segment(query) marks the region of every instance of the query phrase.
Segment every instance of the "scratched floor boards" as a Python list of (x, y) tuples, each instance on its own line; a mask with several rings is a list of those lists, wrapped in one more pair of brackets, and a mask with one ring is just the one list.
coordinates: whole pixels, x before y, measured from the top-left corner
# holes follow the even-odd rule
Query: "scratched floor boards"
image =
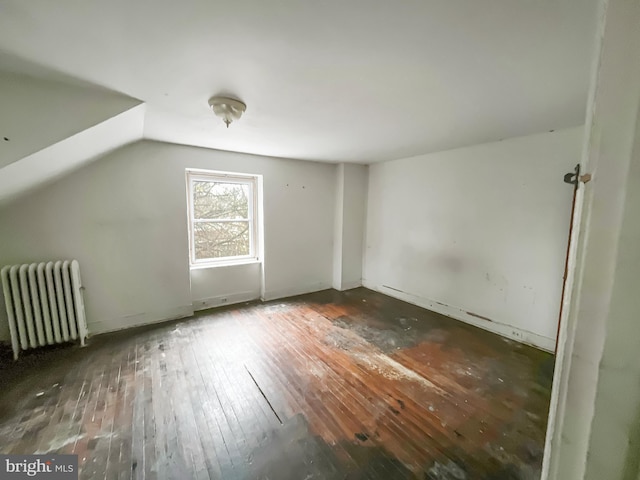
[(327, 479), (533, 480), (539, 477), (553, 365), (550, 355), (362, 288), (341, 293), (331, 290), (265, 304), (255, 303), (206, 312), (192, 319), (95, 337), (88, 348), (56, 348), (24, 354), (18, 363), (4, 362), (0, 370), (0, 453), (78, 453), (82, 479), (253, 479), (294, 480)]

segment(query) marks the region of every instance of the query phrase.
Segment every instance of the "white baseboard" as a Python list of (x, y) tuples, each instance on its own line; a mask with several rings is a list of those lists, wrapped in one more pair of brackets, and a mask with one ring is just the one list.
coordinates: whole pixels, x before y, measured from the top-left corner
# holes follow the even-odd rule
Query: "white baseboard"
[(340, 291), (345, 291), (363, 286), (361, 278), (357, 280), (343, 282), (340, 289), (336, 289)]
[(262, 300), (267, 301), (311, 293), (332, 288), (331, 283), (319, 282), (313, 284), (277, 290), (266, 291)]
[(138, 314), (128, 315), (124, 317), (98, 321), (89, 321), (87, 326), (90, 335), (105, 333), (146, 325), (188, 317), (194, 315), (194, 310), (192, 305), (186, 305), (159, 312), (147, 312)]
[(545, 351), (553, 353), (555, 349), (555, 340), (551, 338), (546, 337), (502, 323), (497, 322), (479, 317), (459, 308), (450, 306), (445, 304), (410, 294), (382, 285), (372, 285), (365, 282), (365, 287), (398, 299), (421, 307), (432, 311), (497, 334), (509, 339), (532, 346)]
[(260, 299), (260, 291), (248, 291), (226, 295), (221, 295), (193, 301), (193, 307), (194, 311), (198, 311), (216, 307), (226, 305), (230, 305)]

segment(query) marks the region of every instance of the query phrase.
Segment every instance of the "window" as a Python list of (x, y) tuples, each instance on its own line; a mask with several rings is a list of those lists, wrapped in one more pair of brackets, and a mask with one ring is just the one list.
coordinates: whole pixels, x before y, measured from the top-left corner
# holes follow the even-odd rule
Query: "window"
[(257, 239), (258, 235), (257, 222), (257, 176), (253, 176), (191, 170), (187, 170), (187, 180), (189, 219), (190, 262), (192, 266), (211, 265), (218, 263), (230, 263), (258, 259)]

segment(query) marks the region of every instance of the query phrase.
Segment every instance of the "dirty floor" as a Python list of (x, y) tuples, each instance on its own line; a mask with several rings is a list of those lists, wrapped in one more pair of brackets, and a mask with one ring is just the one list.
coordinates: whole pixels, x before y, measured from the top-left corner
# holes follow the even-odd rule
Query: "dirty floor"
[(344, 293), (330, 290), (270, 303), (254, 303), (204, 312), (192, 319), (95, 337), (87, 348), (67, 347), (25, 352), (17, 363), (3, 359), (0, 368), (0, 453), (78, 453), (82, 479), (248, 479), (303, 480), (320, 479), (533, 480), (539, 478), (553, 366), (553, 356), (361, 287)]

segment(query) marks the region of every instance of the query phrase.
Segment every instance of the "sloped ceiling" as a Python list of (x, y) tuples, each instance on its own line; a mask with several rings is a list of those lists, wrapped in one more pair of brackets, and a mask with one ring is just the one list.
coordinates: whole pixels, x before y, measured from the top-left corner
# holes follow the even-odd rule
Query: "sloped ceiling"
[[(394, 3), (386, 0), (315, 1), (309, 0), (158, 0), (154, 1), (0, 0), (0, 49), (7, 54), (147, 102), (144, 134), (147, 138), (227, 150), (313, 160), (369, 162), (402, 157), (583, 124), (595, 32), (597, 0), (408, 0)], [(208, 110), (207, 98), (216, 93), (231, 93), (249, 105), (244, 119), (228, 128)]]
[(141, 101), (65, 75), (59, 72), (26, 62), (0, 51), (0, 64), (5, 70), (0, 72), (0, 166), (0, 206), (89, 162), (113, 150), (143, 138), (144, 114), (144, 105)]
[(106, 120), (23, 158), (0, 169), (0, 207), (5, 204), (45, 184), (49, 183), (118, 148), (143, 138), (144, 104), (139, 104)]
[(102, 89), (38, 79), (29, 76), (0, 73), (0, 138), (0, 169), (40, 150), (98, 124), (139, 104), (140, 101)]

